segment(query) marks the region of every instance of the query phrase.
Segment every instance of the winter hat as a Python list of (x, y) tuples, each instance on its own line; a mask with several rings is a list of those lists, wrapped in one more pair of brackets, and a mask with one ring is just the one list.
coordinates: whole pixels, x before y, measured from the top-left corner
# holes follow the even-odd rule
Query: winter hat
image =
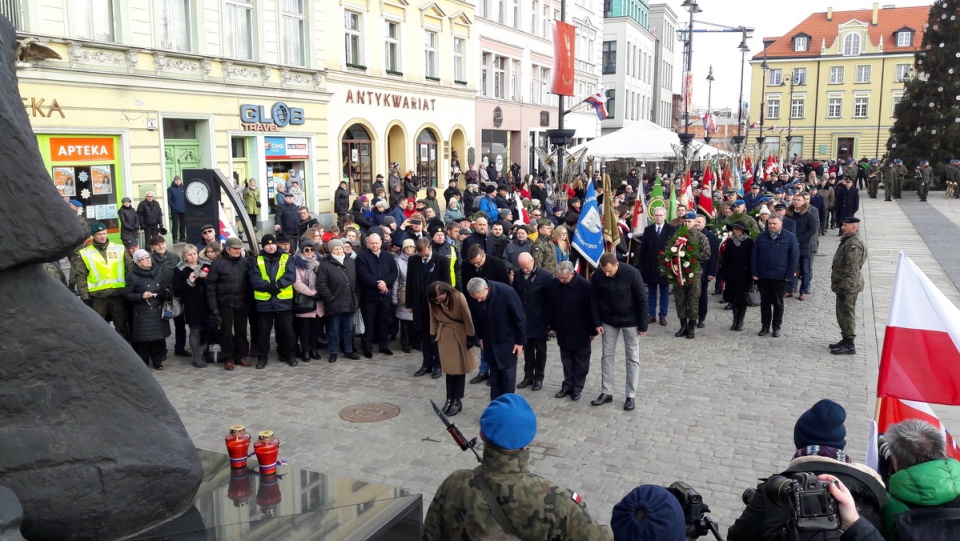
[(392, 216), (385, 216), (382, 221), (383, 225), (387, 226), (394, 225), (397, 223), (395, 218)]
[(408, 238), (403, 240), (402, 244), (402, 248), (404, 249), (409, 246), (410, 247), (415, 247), (416, 242), (412, 239)]
[(276, 244), (277, 241), (275, 236), (271, 234), (266, 234), (262, 236), (261, 242), (262, 246), (264, 246), (272, 244)]
[(613, 508), (610, 525), (614, 536), (614, 541), (684, 541), (686, 524), (684, 513), (677, 499), (664, 487), (653, 485), (642, 485), (632, 490)]
[(132, 258), (135, 263), (141, 262), (139, 261), (150, 258), (150, 253), (143, 249), (139, 249), (134, 252)]
[(488, 194), (490, 194), (496, 192), (496, 188), (491, 184), (489, 184), (484, 187), (484, 192)]
[(331, 239), (327, 244), (327, 249), (332, 252), (334, 248), (338, 247), (342, 248), (344, 244), (342, 240), (338, 239), (334, 238), (336, 239)]
[(845, 439), (846, 431), (844, 424), (846, 417), (845, 409), (839, 404), (829, 399), (823, 399), (802, 414), (795, 424), (794, 433), (794, 442), (797, 449), (815, 445), (844, 449), (846, 443)]
[(489, 404), (482, 414), (480, 421), (481, 432), (486, 441), (498, 447), (508, 450), (518, 450), (527, 446), (536, 435), (537, 425), (536, 415), (527, 401), (520, 395), (509, 393), (500, 396)]
[(300, 242), (299, 244), (299, 248), (301, 251), (305, 248), (307, 247), (311, 248), (315, 248), (315, 244), (311, 239), (307, 238), (303, 238)]
[(235, 248), (243, 248), (243, 242), (239, 238), (235, 237), (231, 237), (226, 240), (225, 246)]
[(107, 229), (105, 225), (106, 224), (100, 223), (102, 222), (97, 222), (92, 225), (90, 229), (91, 235), (99, 232), (104, 231)]

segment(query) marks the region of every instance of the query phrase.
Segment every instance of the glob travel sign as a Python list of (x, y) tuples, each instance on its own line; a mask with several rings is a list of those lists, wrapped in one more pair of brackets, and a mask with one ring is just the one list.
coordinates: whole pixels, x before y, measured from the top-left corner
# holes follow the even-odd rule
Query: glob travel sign
[(241, 104), (240, 109), (240, 120), (245, 131), (257, 131), (274, 132), (287, 126), (297, 126), (305, 124), (305, 114), (302, 108), (290, 107), (283, 102), (275, 102), (268, 111), (263, 105)]

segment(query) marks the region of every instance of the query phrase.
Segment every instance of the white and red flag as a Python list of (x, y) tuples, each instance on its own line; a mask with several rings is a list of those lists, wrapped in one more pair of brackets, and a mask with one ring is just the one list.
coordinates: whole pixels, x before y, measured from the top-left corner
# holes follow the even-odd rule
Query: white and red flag
[(884, 434), (890, 426), (908, 419), (915, 419), (925, 421), (938, 429), (945, 438), (947, 455), (952, 458), (960, 460), (960, 447), (941, 422), (928, 403), (889, 398), (882, 401), (879, 415), (877, 421), (877, 428), (878, 434)]
[(888, 397), (948, 405), (960, 405), (960, 310), (950, 302), (905, 253), (901, 251), (894, 281), (892, 296), (880, 360), (877, 394), (881, 399)]

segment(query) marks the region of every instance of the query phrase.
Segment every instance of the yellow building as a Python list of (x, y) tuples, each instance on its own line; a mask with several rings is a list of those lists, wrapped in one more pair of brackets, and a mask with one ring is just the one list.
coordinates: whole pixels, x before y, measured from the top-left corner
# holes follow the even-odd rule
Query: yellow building
[(472, 3), (459, 0), (422, 0), (414, 3), (403, 0), (325, 2), (324, 63), (328, 76), (324, 87), (332, 95), (327, 118), (332, 178), (347, 181), (354, 193), (369, 193), (378, 173), (389, 178), (389, 165), (396, 161), (401, 176), (411, 171), (419, 177), (423, 186), (446, 187), (454, 164), (454, 153), (465, 171), (469, 151), (476, 143), (472, 141), (477, 84), (478, 33), (474, 27)]
[[(750, 122), (754, 125), (762, 122), (768, 154), (789, 158), (825, 160), (882, 156), (894, 120), (892, 111), (903, 95), (904, 79), (912, 70), (915, 52), (919, 50), (929, 7), (880, 8), (875, 2), (872, 9), (852, 11), (814, 13), (782, 37), (764, 38), (764, 50), (750, 60), (752, 73), (751, 102), (762, 106), (752, 109)], [(750, 130), (748, 142), (761, 133), (755, 128)]]
[(254, 3), (247, 0), (190, 0), (177, 2), (125, 1), (121, 10), (109, 0), (88, 0), (81, 2), (3, 2), (0, 11), (15, 24), (20, 38), (33, 40), (59, 54), (59, 59), (24, 58), (17, 70), (21, 95), (48, 169), (63, 194), (82, 202), (87, 217), (106, 221), (110, 230), (117, 229), (116, 210), (122, 197), (131, 196), (135, 207), (147, 191), (154, 191), (167, 217), (166, 188), (183, 168), (214, 168), (242, 182), (256, 178), (261, 188), (260, 219), (268, 218), (268, 203), (277, 182), (299, 177), (311, 210), (328, 211), (334, 187), (330, 187), (327, 142), (327, 105), (330, 95), (324, 91), (325, 78), (319, 48), (323, 11), (318, 3), (295, 0)]

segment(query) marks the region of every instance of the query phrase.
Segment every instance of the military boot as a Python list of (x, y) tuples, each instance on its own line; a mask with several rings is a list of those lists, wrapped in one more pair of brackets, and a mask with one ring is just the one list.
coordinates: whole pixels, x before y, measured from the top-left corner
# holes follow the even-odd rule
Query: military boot
[(839, 342), (835, 343), (829, 344), (829, 349), (832, 350), (839, 348), (845, 344), (846, 340), (847, 339), (843, 338)]
[(831, 350), (831, 354), (838, 355), (851, 355), (856, 353), (855, 345), (853, 338), (849, 339), (845, 339), (840, 347)]
[(682, 318), (680, 319), (681, 327), (675, 334), (675, 337), (682, 337), (686, 335), (688, 331), (688, 320)]

